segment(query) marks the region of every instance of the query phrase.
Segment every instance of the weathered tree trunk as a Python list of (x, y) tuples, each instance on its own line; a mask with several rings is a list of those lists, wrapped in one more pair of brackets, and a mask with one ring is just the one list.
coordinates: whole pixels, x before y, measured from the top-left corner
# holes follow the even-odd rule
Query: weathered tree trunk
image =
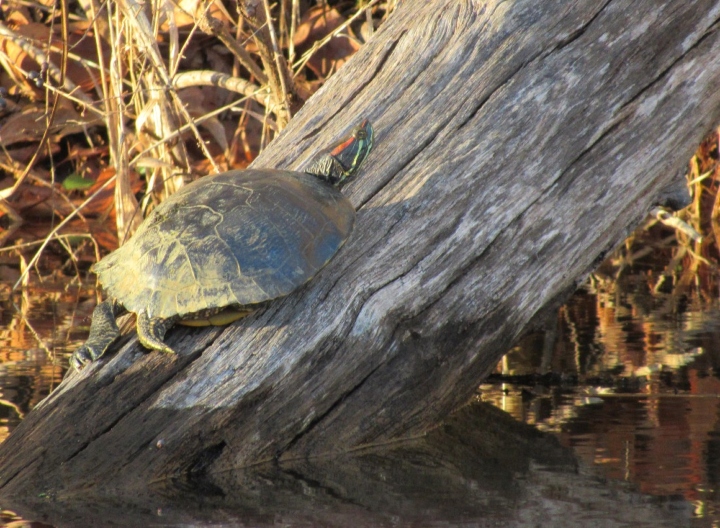
[(134, 338), (119, 352), (67, 380), (29, 416), (0, 448), (0, 494), (73, 493), (84, 488), (129, 490), (152, 481), (193, 472), (216, 472), (272, 459), (284, 460), (337, 451), (423, 432), (464, 401), (511, 343), (568, 293), (639, 222), (678, 173), (704, 134), (720, 121), (720, 5), (713, 0), (678, 2), (672, 0), (480, 1), (436, 0), (427, 2), (404, 1), (381, 30), (310, 102), (255, 164), (259, 166), (298, 167), (323, 146), (342, 136), (362, 115), (371, 118), (376, 128), (376, 146), (359, 178), (345, 190), (358, 209), (357, 229), (336, 259), (302, 290), (227, 329), (172, 330), (167, 343), (181, 352), (177, 358), (141, 351)]

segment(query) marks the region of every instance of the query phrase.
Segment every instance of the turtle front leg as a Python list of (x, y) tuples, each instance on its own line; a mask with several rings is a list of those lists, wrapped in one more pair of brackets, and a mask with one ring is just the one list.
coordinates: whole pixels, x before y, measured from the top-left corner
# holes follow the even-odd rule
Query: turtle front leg
[(176, 352), (163, 342), (166, 331), (177, 321), (176, 317), (167, 319), (159, 318), (151, 318), (144, 310), (137, 313), (137, 329), (138, 337), (142, 345), (149, 349), (172, 354)]
[(113, 299), (108, 299), (96, 306), (93, 312), (89, 336), (85, 343), (75, 350), (70, 359), (70, 364), (74, 369), (79, 371), (86, 365), (102, 356), (110, 345), (119, 337), (120, 332), (114, 317), (124, 309)]

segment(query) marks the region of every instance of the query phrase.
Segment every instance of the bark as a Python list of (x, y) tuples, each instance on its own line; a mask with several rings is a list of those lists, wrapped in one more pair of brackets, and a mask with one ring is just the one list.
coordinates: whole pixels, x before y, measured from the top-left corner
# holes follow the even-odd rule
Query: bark
[(557, 305), (665, 194), (705, 133), (720, 120), (720, 5), (713, 1), (633, 0), (537, 2), (533, 0), (479, 1), (435, 0), (431, 2), (404, 2), (370, 42), (317, 93), (254, 165), (270, 167), (299, 167), (363, 117), (370, 117), (376, 129), (376, 145), (359, 177), (344, 190), (359, 210), (355, 232), (337, 257), (306, 287), (257, 314), (224, 329), (173, 329), (167, 343), (180, 352), (176, 358), (142, 351), (133, 335), (117, 353), (63, 382), (0, 447), (0, 494), (35, 494), (42, 491), (67, 495), (83, 490), (128, 490), (169, 477), (215, 473), (273, 459), (280, 462), (341, 451), (422, 433), (471, 396), (480, 380), (514, 341)]

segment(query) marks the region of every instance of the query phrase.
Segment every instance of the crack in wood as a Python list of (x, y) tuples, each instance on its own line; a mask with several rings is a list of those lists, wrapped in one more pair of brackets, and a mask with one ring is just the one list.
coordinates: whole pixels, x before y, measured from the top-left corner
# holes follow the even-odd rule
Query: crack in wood
[[(548, 189), (560, 185), (565, 176), (610, 135), (628, 120), (631, 116), (631, 114), (640, 99), (650, 90), (665, 79), (680, 62), (687, 57), (690, 52), (698, 47), (705, 39), (710, 37), (718, 29), (716, 28), (705, 32), (696, 42), (674, 60), (665, 68), (659, 72), (657, 76), (644, 86), (626, 102), (619, 107), (617, 111), (619, 118), (615, 120), (590, 144), (576, 156), (552, 183)], [(714, 24), (718, 23), (720, 19), (715, 19)]]
[(337, 117), (337, 113), (345, 107), (348, 101), (351, 101), (374, 80), (378, 72), (380, 71), (387, 61), (389, 57), (397, 46), (399, 41), (406, 32), (408, 30), (404, 30), (392, 44), (388, 47), (386, 52), (367, 80), (359, 85), (349, 96), (345, 98), (345, 103), (340, 105), (340, 110), (337, 112), (328, 116), (324, 121), (301, 138), (299, 142), (303, 142), (313, 138), (321, 132), (323, 128), (327, 126), (327, 123), (331, 122)]
[[(361, 306), (364, 306), (366, 301), (386, 287), (404, 278), (415, 269), (421, 263), (425, 260), (435, 256), (432, 253), (428, 255), (421, 255), (412, 261), (409, 267), (401, 273), (389, 279), (380, 285), (363, 301)], [(448, 235), (456, 232), (459, 225), (463, 222), (464, 216), (458, 216), (448, 227), (439, 231), (433, 239), (431, 239), (431, 244), (438, 240), (442, 240), (446, 239)], [(397, 328), (403, 321), (410, 320), (416, 317), (419, 314), (408, 314), (404, 319), (398, 319)], [(446, 290), (437, 292), (437, 299), (433, 300), (433, 304), (438, 299), (442, 297)], [(358, 313), (363, 309), (361, 308)]]
[(632, 106), (648, 91), (653, 88), (667, 77), (677, 64), (686, 59), (690, 52), (698, 48), (702, 43), (704, 41), (712, 36), (718, 29), (718, 27), (712, 27), (719, 23), (720, 19), (716, 19), (708, 29), (708, 31), (704, 32), (696, 42), (676, 58), (652, 80), (644, 86), (621, 107), (621, 111)]
[(22, 466), (1, 484), (0, 485), (0, 489), (4, 488), (10, 484), (19, 474), (23, 472), (29, 467), (36, 463), (44, 453), (44, 449), (43, 452), (39, 456), (31, 458), (26, 464)]
[[(376, 247), (382, 243), (393, 229), (396, 226), (401, 222), (401, 219), (397, 219), (396, 221), (390, 224), (384, 224), (388, 226), (387, 230), (383, 232), (382, 236), (378, 237), (377, 242), (368, 247), (367, 251), (356, 255), (356, 257), (347, 264), (341, 272), (337, 274), (337, 278), (332, 282), (330, 286), (323, 294), (318, 296), (318, 299), (321, 304), (325, 303), (331, 292), (336, 288), (339, 283), (347, 281), (345, 270), (355, 268), (357, 263), (368, 254), (372, 253)], [(376, 292), (387, 284), (387, 283), (372, 291), (366, 298), (362, 300), (361, 305)]]
[(563, 48), (581, 36), (612, 0), (608, 0), (590, 19), (587, 23), (583, 24), (570, 35), (553, 46), (546, 50), (538, 51), (526, 60), (523, 61), (488, 93), (486, 97), (480, 100), (477, 106), (469, 113), (467, 117), (456, 126), (455, 130), (459, 132), (471, 121), (476, 117), (478, 112), (484, 107), (486, 103), (514, 78), (521, 71), (538, 60), (542, 60), (554, 52)]
[(126, 417), (138, 409), (170, 382), (182, 373), (200, 357), (205, 350), (211, 346), (219, 337), (223, 331), (218, 331), (215, 337), (198, 349), (189, 354), (181, 356), (187, 361), (181, 368), (176, 371), (171, 373), (164, 379), (159, 380), (151, 389), (138, 398), (136, 405), (129, 407), (123, 412), (117, 415), (115, 419), (109, 423), (106, 427), (92, 435), (84, 442), (79, 445), (77, 450), (71, 453), (69, 457), (65, 459), (66, 463), (71, 461), (87, 449), (89, 445), (108, 433), (120, 422)]
[(345, 103), (340, 107), (343, 108), (348, 101), (352, 101), (375, 79), (377, 75), (382, 69), (398, 45), (400, 41), (407, 32), (407, 30), (403, 30), (398, 36), (396, 40), (391, 43), (372, 72), (365, 81), (359, 84), (356, 89), (351, 92), (345, 99)]
[(417, 155), (422, 152), (437, 139), (439, 134), (452, 120), (454, 116), (450, 115), (446, 120), (441, 122), (435, 129), (433, 133), (429, 134), (421, 143), (416, 144), (415, 148), (409, 150), (405, 161), (391, 174), (385, 176), (385, 180), (380, 186), (376, 188), (363, 200), (359, 203), (356, 209), (358, 211), (362, 209), (374, 198), (384, 190), (386, 186), (396, 180), (396, 176), (405, 170), (416, 161)]
[[(325, 293), (320, 307), (303, 304), (304, 314), (274, 308), (212, 344), (212, 356), (252, 342), (263, 350), (243, 350), (234, 367), (246, 369), (240, 377), (222, 361), (200, 361), (145, 402), (135, 402), (175, 365), (163, 365), (160, 373), (131, 371), (116, 378), (117, 384), (95, 392), (96, 371), (69, 391), (63, 409), (59, 397), (36, 410), (38, 418), (23, 422), (3, 444), (5, 492), (31, 496), (54, 488), (86, 497), (91, 488), (136, 487), (141, 479), (170, 478), (204, 449), (212, 468), (245, 467), (273, 456), (279, 447), (283, 463), (299, 458), (422, 429), (446, 417), (447, 412), (476, 390), (478, 377), (556, 294), (575, 285), (597, 253), (622, 240), (621, 233), (650, 198), (642, 189), (659, 187), (668, 176), (657, 175), (664, 162), (651, 150), (687, 151), (698, 138), (697, 124), (718, 119), (718, 36), (706, 27), (719, 16), (715, 2), (634, 2), (537, 3), (505, 1), (487, 28), (470, 18), (471, 30), (461, 26), (449, 9), (440, 27), (420, 9), (400, 3), (397, 20), (413, 29), (396, 42), (401, 27), (392, 20), (357, 56), (359, 64), (340, 71), (319, 98), (308, 102), (306, 131), (335, 111), (339, 100), (350, 110), (378, 116), (383, 141), (376, 152), (385, 157), (371, 185), (384, 185), (360, 205), (365, 225), (346, 253), (348, 260), (334, 265), (327, 284), (309, 286), (320, 295), (330, 285), (336, 296)], [(70, 464), (61, 464), (73, 449), (128, 406), (134, 407), (110, 433), (98, 439)], [(281, 159), (298, 146), (289, 134), (262, 159)], [(159, 430), (166, 436), (163, 451), (135, 451)], [(668, 87), (658, 83), (657, 74), (690, 46), (690, 55), (667, 71)], [(559, 52), (527, 64), (535, 50), (551, 51), (553, 41)], [(207, 407), (191, 410), (201, 400), (186, 395), (201, 386)], [(463, 172), (463, 181), (433, 182), (430, 171), (449, 178)], [(445, 240), (432, 239), (449, 224), (459, 233)], [(113, 365), (122, 370), (138, 354), (135, 350)], [(278, 333), (261, 327), (277, 312)], [(416, 141), (426, 141), (427, 153), (410, 152)], [(459, 40), (453, 49), (443, 43), (449, 32)], [(494, 86), (525, 60), (506, 85)], [(164, 397), (193, 405), (159, 405)], [(347, 93), (369, 78), (354, 98), (349, 102)], [(247, 340), (228, 339), (248, 327)], [(561, 258), (568, 262), (562, 270), (552, 269)], [(634, 18), (638, 6), (647, 8), (643, 17)], [(576, 29), (596, 17), (582, 34)], [(654, 113), (651, 96), (662, 106)], [(320, 324), (328, 314), (334, 326)], [(451, 130), (464, 120), (460, 134)], [(428, 63), (425, 55), (442, 54)], [(601, 3), (606, 15), (596, 16)]]
[(613, 0), (607, 0), (592, 17), (569, 35), (554, 46), (548, 54), (552, 53), (552, 52), (561, 50), (582, 36), (592, 24), (603, 12)]
[[(545, 193), (550, 192), (553, 188), (557, 188), (561, 196), (563, 193), (563, 185), (566, 189), (570, 182), (563, 184), (563, 180), (565, 180), (566, 176), (580, 164), (581, 160), (594, 151), (603, 141), (606, 138), (628, 120), (630, 116), (626, 113), (616, 120), (593, 141), (568, 163), (566, 168), (552, 181), (545, 191)], [(625, 108), (625, 105), (620, 109)]]
[[(477, 263), (485, 257), (503, 235), (505, 233), (513, 230), (517, 224), (522, 218), (528, 209), (542, 197), (544, 193), (540, 193), (536, 199), (530, 202), (511, 219), (507, 219), (507, 227), (504, 231), (499, 231), (491, 238), (477, 255), (469, 260), (465, 265), (458, 266), (458, 270), (442, 289), (438, 288), (438, 293), (434, 297), (428, 297), (428, 302), (411, 318), (414, 319), (421, 317), (429, 311), (440, 301), (444, 298), (447, 292), (451, 290), (470, 273)], [(488, 314), (492, 314), (495, 310), (491, 310)]]
[(218, 459), (224, 450), (228, 445), (225, 440), (221, 440), (221, 441), (202, 449), (192, 461), (187, 466), (185, 472), (191, 479), (199, 479), (205, 474), (214, 461)]
[(290, 451), (303, 437), (307, 435), (322, 421), (341, 405), (349, 397), (367, 382), (370, 377), (386, 363), (381, 362), (356, 384), (348, 390), (344, 392), (320, 415), (315, 417), (284, 446), (276, 451), (275, 460), (278, 461), (282, 455)]

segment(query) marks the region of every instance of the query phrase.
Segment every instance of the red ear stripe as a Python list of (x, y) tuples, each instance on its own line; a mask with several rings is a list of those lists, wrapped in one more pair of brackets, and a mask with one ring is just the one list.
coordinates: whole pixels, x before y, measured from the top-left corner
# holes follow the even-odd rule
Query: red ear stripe
[(330, 153), (331, 155), (336, 156), (340, 154), (342, 152), (351, 144), (355, 141), (355, 137), (350, 137), (350, 138), (336, 146)]

